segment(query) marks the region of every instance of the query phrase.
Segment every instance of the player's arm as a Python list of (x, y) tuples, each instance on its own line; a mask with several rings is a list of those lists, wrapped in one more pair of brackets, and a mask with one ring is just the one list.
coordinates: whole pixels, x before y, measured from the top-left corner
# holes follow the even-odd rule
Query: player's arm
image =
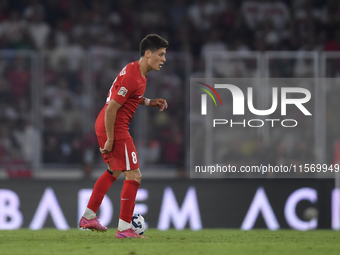
[(149, 106), (153, 107), (157, 107), (161, 109), (159, 110), (162, 111), (168, 107), (168, 105), (166, 101), (166, 100), (160, 98), (156, 99), (150, 99), (143, 97), (139, 103), (140, 104)]
[(105, 143), (104, 148), (100, 148), (101, 153), (105, 154), (111, 151), (114, 139), (114, 128), (117, 112), (118, 110), (121, 106), (121, 104), (114, 100), (111, 100), (106, 108), (105, 113), (105, 119), (104, 119), (107, 138), (107, 139)]

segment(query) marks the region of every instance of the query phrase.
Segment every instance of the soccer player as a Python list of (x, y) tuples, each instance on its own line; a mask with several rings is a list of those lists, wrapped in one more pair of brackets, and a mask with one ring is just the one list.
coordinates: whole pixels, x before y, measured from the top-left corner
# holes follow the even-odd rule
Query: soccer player
[(79, 223), (79, 228), (89, 229), (104, 232), (108, 229), (101, 225), (96, 214), (107, 191), (122, 172), (125, 178), (121, 194), (121, 206), (118, 225), (118, 229), (115, 238), (146, 238), (135, 233), (131, 226), (131, 222), (133, 215), (135, 204), (135, 199), (142, 177), (139, 167), (139, 162), (135, 146), (131, 137), (128, 131), (128, 126), (139, 104), (160, 108), (160, 112), (167, 108), (167, 102), (163, 99), (150, 99), (143, 97), (146, 86), (147, 77), (147, 73), (152, 70), (159, 71), (166, 60), (165, 56), (168, 43), (165, 39), (155, 34), (149, 34), (140, 42), (140, 59), (125, 66), (118, 75), (114, 81), (108, 93), (105, 106), (98, 115), (95, 125), (95, 130), (102, 155), (107, 165), (108, 169), (99, 177), (94, 186), (91, 196), (84, 214)]

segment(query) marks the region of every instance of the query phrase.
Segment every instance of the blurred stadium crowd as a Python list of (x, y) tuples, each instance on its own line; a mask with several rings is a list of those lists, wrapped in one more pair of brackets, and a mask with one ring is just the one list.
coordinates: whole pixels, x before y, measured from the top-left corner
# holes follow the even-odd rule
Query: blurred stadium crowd
[[(24, 161), (32, 164), (36, 161), (48, 164), (81, 164), (90, 172), (93, 164), (101, 161), (95, 136), (90, 128), (84, 128), (84, 114), (91, 110), (90, 127), (106, 96), (109, 87), (119, 70), (129, 61), (136, 60), (138, 56), (112, 63), (106, 63), (105, 56), (112, 51), (124, 52), (137, 50), (141, 39), (148, 33), (157, 33), (170, 41), (169, 52), (180, 51), (190, 53), (193, 67), (192, 76), (204, 77), (204, 56), (211, 51), (232, 51), (236, 52), (259, 51), (340, 51), (340, 2), (335, 0), (255, 1), (193, 0), (148, 0), (144, 1), (132, 0), (40, 0), (0, 0), (0, 50), (33, 50), (40, 53), (49, 52), (42, 64), (44, 89), (42, 114), (43, 118), (41, 126), (32, 125), (32, 97), (31, 84), (34, 74), (34, 59), (23, 56), (8, 57), (3, 53), (0, 57), (0, 160), (4, 162), (15, 159), (22, 155)], [(148, 118), (155, 128), (149, 136), (147, 149), (139, 151), (152, 163), (184, 167), (185, 147), (184, 141), (185, 129), (185, 95), (177, 91), (185, 91), (185, 76), (180, 64), (160, 75), (166, 78), (166, 82), (156, 75), (154, 81), (150, 81), (162, 96), (169, 100), (169, 110), (163, 114), (154, 113)], [(84, 55), (89, 52), (97, 56), (91, 64), (95, 85), (93, 102), (86, 97), (86, 75), (83, 68)], [(39, 149), (39, 143), (42, 148), (42, 155), (35, 157), (33, 148)]]
[(96, 47), (108, 47), (123, 50), (135, 50), (144, 35), (150, 33), (158, 33), (171, 41), (169, 50), (182, 51), (190, 51), (196, 58), (212, 49), (219, 50), (239, 51), (254, 50), (262, 51), (269, 50), (339, 50), (340, 32), (339, 25), (340, 9), (339, 0), (299, 0), (293, 1), (259, 0), (253, 1), (187, 0), (162, 1), (152, 0), (139, 1), (133, 0), (119, 0), (115, 1), (105, 0), (51, 0), (47, 1), (33, 0), (3, 0), (0, 4), (0, 49), (53, 49), (61, 46), (66, 47), (77, 46), (83, 50), (90, 50)]

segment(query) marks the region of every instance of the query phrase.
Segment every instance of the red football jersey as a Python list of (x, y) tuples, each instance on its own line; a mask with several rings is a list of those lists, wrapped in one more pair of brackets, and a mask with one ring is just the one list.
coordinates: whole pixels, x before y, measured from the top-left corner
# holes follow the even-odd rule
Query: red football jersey
[(128, 131), (129, 127), (128, 126), (139, 104), (139, 103), (143, 96), (146, 88), (146, 81), (147, 79), (142, 76), (139, 68), (138, 61), (130, 63), (124, 67), (116, 78), (111, 87), (109, 91), (105, 106), (104, 107), (99, 114), (96, 121), (95, 126), (96, 135), (102, 137), (106, 137), (106, 132), (104, 119), (105, 117), (105, 110), (109, 102), (113, 99), (122, 105), (117, 112), (115, 124), (114, 129), (114, 140), (122, 140), (131, 138), (131, 137)]

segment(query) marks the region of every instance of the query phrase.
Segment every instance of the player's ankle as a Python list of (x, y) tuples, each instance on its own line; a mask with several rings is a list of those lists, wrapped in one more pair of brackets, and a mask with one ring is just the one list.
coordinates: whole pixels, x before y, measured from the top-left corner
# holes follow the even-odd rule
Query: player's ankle
[(96, 217), (96, 213), (91, 210), (92, 209), (86, 208), (85, 213), (84, 211), (83, 217), (88, 220), (94, 219)]
[(129, 223), (119, 218), (118, 227), (118, 231), (123, 231), (131, 228), (131, 223)]

